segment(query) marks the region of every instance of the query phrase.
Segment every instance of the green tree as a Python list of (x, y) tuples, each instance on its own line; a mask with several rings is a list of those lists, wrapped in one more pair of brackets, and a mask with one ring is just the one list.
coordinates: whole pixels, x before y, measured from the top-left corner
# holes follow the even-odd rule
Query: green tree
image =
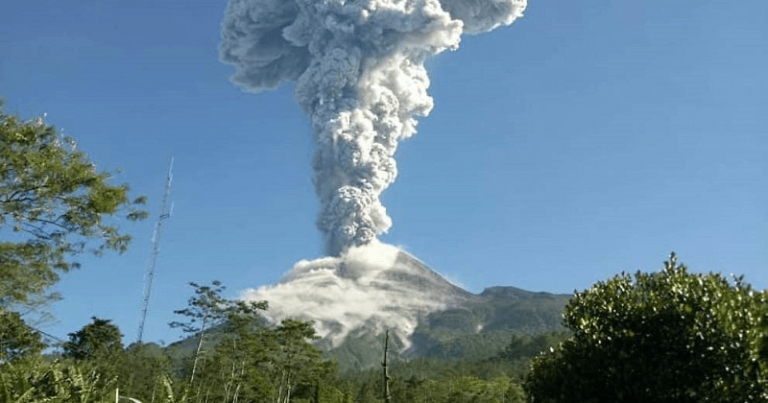
[(655, 273), (622, 274), (575, 295), (564, 313), (564, 325), (573, 331), (573, 336), (556, 348), (534, 360), (532, 370), (526, 380), (525, 387), (534, 402), (735, 402), (768, 402), (768, 293), (755, 291), (740, 277), (731, 282), (719, 274), (693, 274), (683, 265), (678, 265), (673, 253), (662, 271)]
[(527, 335), (513, 334), (510, 338), (510, 342), (495, 358), (508, 363), (516, 369), (520, 366), (524, 366), (528, 367), (531, 359), (536, 356), (552, 347), (556, 346), (563, 341), (567, 340), (570, 334), (565, 332), (547, 332), (533, 335)]
[(510, 378), (502, 377), (487, 381), (470, 376), (464, 376), (452, 380), (448, 382), (441, 383), (440, 387), (447, 395), (445, 402), (452, 403), (521, 403), (524, 401), (524, 395), (520, 386), (512, 382)]
[(310, 397), (317, 386), (317, 382), (322, 373), (322, 363), (320, 351), (309, 342), (317, 339), (313, 323), (294, 319), (285, 319), (274, 331), (277, 348), (272, 354), (271, 359), (273, 366), (273, 381), (278, 386), (276, 402), (281, 403), (289, 403), (297, 390), (303, 390), (303, 397)]
[(212, 327), (222, 324), (227, 316), (225, 309), (228, 301), (221, 295), (225, 288), (219, 280), (214, 280), (210, 286), (204, 285), (200, 285), (194, 282), (189, 283), (194, 289), (195, 295), (188, 300), (188, 307), (183, 309), (174, 311), (174, 314), (180, 315), (186, 318), (186, 321), (174, 321), (169, 323), (170, 328), (179, 328), (186, 334), (190, 336), (196, 335), (198, 339), (197, 347), (193, 357), (193, 362), (190, 375), (190, 385), (194, 382), (195, 374), (201, 353), (205, 335), (207, 330)]
[(98, 375), (96, 379), (97, 387), (104, 388), (118, 380), (121, 367), (124, 363), (124, 351), (122, 341), (122, 335), (118, 327), (109, 320), (92, 317), (92, 321), (76, 332), (69, 334), (69, 341), (62, 344), (63, 357), (74, 360), (74, 363), (84, 370)]
[(78, 267), (75, 256), (86, 251), (100, 254), (107, 250), (124, 252), (131, 238), (117, 229), (115, 217), (122, 216), (133, 221), (146, 218), (147, 212), (136, 208), (146, 200), (142, 197), (130, 202), (128, 195), (128, 185), (110, 185), (110, 173), (99, 171), (85, 153), (77, 149), (74, 139), (59, 136), (55, 128), (45, 123), (42, 118), (25, 121), (4, 113), (0, 108), (0, 235), (0, 306), (29, 302), (30, 298), (43, 296), (47, 288), (58, 280), (59, 273)]
[(49, 362), (39, 357), (32, 357), (17, 362), (0, 364), (0, 403), (96, 403), (114, 401), (114, 394), (113, 381), (105, 381), (98, 372), (91, 370), (85, 370), (76, 365), (53, 362)]
[(184, 317), (186, 321), (174, 321), (168, 324), (173, 328), (180, 328), (185, 334), (197, 336), (198, 340), (197, 347), (193, 357), (193, 361), (190, 376), (189, 384), (193, 385), (196, 372), (201, 355), (206, 332), (211, 328), (224, 325), (228, 320), (233, 321), (240, 317), (252, 318), (258, 310), (263, 310), (267, 308), (267, 301), (250, 302), (231, 300), (221, 296), (226, 287), (219, 281), (215, 280), (209, 285), (200, 285), (194, 282), (190, 282), (195, 294), (189, 299), (187, 308), (174, 311), (174, 313)]
[[(209, 401), (230, 402), (268, 401), (272, 395), (273, 387), (264, 368), (267, 361), (267, 350), (274, 345), (271, 330), (265, 328), (260, 324), (263, 320), (258, 314), (259, 310), (266, 309), (266, 302), (247, 303), (222, 299), (224, 303), (217, 308), (225, 311), (226, 320), (216, 330), (216, 343), (211, 352), (201, 357), (197, 375), (192, 386), (194, 390), (194, 397), (203, 397)], [(215, 337), (209, 337), (210, 342)]]
[(157, 400), (164, 392), (160, 381), (172, 373), (171, 359), (162, 347), (154, 343), (133, 343), (126, 349), (118, 369), (118, 383), (120, 395), (137, 399), (142, 402), (149, 402)]
[(78, 361), (91, 360), (108, 360), (117, 356), (123, 352), (122, 335), (118, 327), (110, 322), (111, 320), (92, 317), (92, 323), (88, 324), (76, 332), (69, 334), (69, 341), (63, 344), (63, 355), (68, 358), (72, 358)]
[(35, 355), (40, 353), (45, 347), (40, 334), (28, 327), (19, 313), (15, 312), (7, 311), (0, 307), (0, 362), (17, 360), (22, 357)]

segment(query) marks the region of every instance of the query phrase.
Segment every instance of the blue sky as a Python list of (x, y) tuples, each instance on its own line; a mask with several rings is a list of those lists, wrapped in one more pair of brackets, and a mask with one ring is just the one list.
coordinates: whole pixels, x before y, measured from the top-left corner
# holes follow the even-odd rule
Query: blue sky
[[(768, 87), (768, 2), (753, 0), (735, 2), (599, 1), (585, 2), (530, 2), (525, 16), (509, 28), (463, 39), (460, 50), (443, 54), (428, 63), (436, 109), (419, 123), (419, 133), (398, 148), (399, 178), (382, 197), (395, 226), (382, 240), (399, 245), (474, 293), (493, 285), (512, 285), (531, 290), (569, 293), (622, 271), (657, 270), (672, 249), (694, 270), (742, 274), (757, 288), (768, 288)], [(82, 269), (64, 276), (56, 288), (65, 298), (50, 308), (58, 320), (44, 327), (59, 338), (82, 327), (92, 315), (115, 320), (129, 342), (135, 340), (151, 237), (169, 161), (174, 156), (173, 215), (165, 226), (144, 340), (173, 342), (179, 335), (166, 326), (190, 295), (189, 281), (222, 280), (234, 296), (239, 289), (274, 283), (297, 261), (321, 256), (322, 241), (314, 225), (318, 205), (311, 185), (309, 121), (292, 99), (292, 86), (261, 94), (246, 94), (227, 80), (234, 69), (219, 62), (217, 48), (225, 1), (11, 0), (0, 14), (0, 95), (7, 100), (6, 111), (29, 117), (47, 113), (47, 120), (75, 138), (101, 169), (122, 170), (114, 182), (130, 184), (134, 195), (148, 195), (151, 220), (122, 227), (136, 238), (127, 254), (84, 259)]]

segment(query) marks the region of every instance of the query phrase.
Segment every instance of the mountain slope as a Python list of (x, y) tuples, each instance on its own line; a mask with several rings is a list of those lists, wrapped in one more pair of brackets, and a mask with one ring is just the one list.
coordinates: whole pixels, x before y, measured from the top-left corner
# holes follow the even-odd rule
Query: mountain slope
[(402, 357), (431, 356), (451, 357), (493, 355), (507, 344), (512, 333), (534, 333), (561, 329), (561, 313), (570, 296), (531, 292), (513, 287), (491, 287), (478, 294), (472, 294), (453, 284), (410, 254), (389, 245), (376, 243), (353, 249), (341, 257), (299, 262), (277, 285), (247, 290), (241, 295), (246, 300), (269, 300), (268, 319), (275, 323), (289, 317), (313, 320), (321, 339), (317, 344), (347, 368), (364, 368), (379, 363), (383, 349), (381, 337), (385, 329), (390, 329), (393, 351), (399, 351)]
[(271, 306), (266, 315), (269, 320), (276, 322), (289, 317), (314, 320), (317, 333), (334, 347), (338, 347), (352, 331), (365, 328), (378, 335), (387, 329), (408, 348), (410, 337), (422, 318), (432, 312), (462, 305), (473, 298), (471, 294), (454, 285), (413, 257), (392, 246), (378, 243), (351, 249), (343, 257), (318, 259), (313, 261), (301, 261), (276, 285), (247, 290), (242, 294), (242, 298), (248, 300), (267, 300)]

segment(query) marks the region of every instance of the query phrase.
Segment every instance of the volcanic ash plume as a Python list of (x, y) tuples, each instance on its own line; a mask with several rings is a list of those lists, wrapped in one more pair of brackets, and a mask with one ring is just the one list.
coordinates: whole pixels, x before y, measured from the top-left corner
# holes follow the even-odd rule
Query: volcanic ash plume
[(416, 116), (426, 116), (434, 105), (427, 93), (429, 80), (423, 64), (428, 57), (459, 46), (461, 33), (480, 33), (511, 23), (523, 14), (527, 0), (230, 0), (223, 23), (220, 51), (222, 60), (237, 67), (231, 80), (252, 92), (273, 89), (285, 81), (297, 81), (296, 94), (298, 102), (311, 119), (316, 148), (313, 164), (315, 189), (322, 205), (316, 225), (326, 236), (327, 252), (336, 257), (351, 246), (367, 244), (389, 229), (392, 223), (379, 199), (380, 195), (395, 179), (397, 172), (394, 156), (399, 141), (416, 133)]

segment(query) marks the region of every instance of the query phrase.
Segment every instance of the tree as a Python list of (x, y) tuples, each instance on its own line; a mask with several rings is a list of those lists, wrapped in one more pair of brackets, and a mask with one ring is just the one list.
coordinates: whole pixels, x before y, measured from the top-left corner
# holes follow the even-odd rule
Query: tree
[(77, 149), (74, 139), (59, 136), (55, 128), (45, 123), (42, 118), (24, 121), (3, 112), (0, 104), (0, 233), (4, 234), (0, 244), (0, 306), (28, 302), (31, 297), (42, 296), (47, 288), (58, 280), (58, 274), (80, 266), (74, 257), (85, 251), (100, 254), (108, 250), (125, 252), (131, 236), (119, 232), (113, 218), (120, 215), (132, 221), (144, 219), (148, 213), (136, 207), (145, 202), (144, 196), (131, 201), (128, 197), (128, 185), (110, 185), (110, 173), (99, 171), (85, 153)]
[(120, 395), (134, 398), (142, 402), (156, 401), (163, 392), (158, 381), (172, 374), (171, 359), (162, 347), (154, 343), (133, 343), (125, 349), (122, 361), (118, 371), (118, 383)]
[(22, 357), (35, 355), (40, 353), (45, 347), (40, 334), (27, 326), (19, 313), (3, 310), (0, 306), (0, 363), (6, 361), (13, 361)]
[(240, 315), (229, 319), (226, 324), (218, 329), (221, 336), (212, 353), (202, 357), (199, 374), (195, 379), (200, 391), (197, 395), (205, 396), (209, 401), (226, 402), (249, 401), (268, 401), (273, 394), (274, 387), (265, 370), (267, 363), (269, 350), (274, 346), (274, 338), (271, 330), (258, 325), (260, 321), (258, 315)]
[(278, 403), (301, 402), (342, 402), (346, 395), (337, 387), (340, 381), (337, 377), (338, 369), (335, 361), (322, 361), (322, 353), (309, 342), (317, 338), (311, 322), (288, 319), (275, 328), (269, 328), (263, 325), (263, 319), (254, 311), (229, 316), (225, 323), (218, 327), (216, 332), (218, 341), (212, 352), (202, 356), (195, 380), (193, 396), (200, 400), (223, 402), (256, 401), (269, 401)]
[(575, 295), (564, 311), (564, 325), (573, 331), (572, 337), (534, 360), (531, 372), (526, 380), (525, 387), (534, 402), (703, 402), (768, 402), (768, 293), (755, 291), (740, 276), (730, 282), (720, 274), (693, 274), (683, 265), (678, 265), (674, 252), (661, 272), (651, 273), (622, 274)]
[(568, 333), (555, 331), (551, 332), (530, 335), (513, 334), (510, 338), (510, 343), (496, 357), (510, 363), (523, 363), (527, 364), (529, 360), (549, 348), (557, 345), (561, 342), (566, 340), (570, 336)]
[(313, 323), (295, 319), (286, 319), (273, 331), (277, 345), (271, 357), (273, 368), (273, 381), (278, 387), (275, 402), (280, 403), (289, 403), (293, 394), (299, 387), (303, 387), (305, 392), (310, 392), (311, 387), (316, 389), (318, 380), (322, 373), (323, 367), (321, 359), (322, 353), (308, 341), (317, 339)]
[(63, 344), (64, 357), (72, 358), (78, 361), (89, 360), (97, 360), (101, 361), (113, 358), (123, 352), (122, 335), (118, 327), (110, 322), (111, 320), (92, 317), (92, 322), (76, 332), (69, 334), (69, 341)]
[(118, 327), (109, 320), (92, 317), (92, 321), (76, 332), (69, 334), (69, 341), (62, 344), (64, 358), (72, 359), (75, 365), (89, 373), (95, 374), (94, 382), (97, 388), (104, 389), (114, 384), (119, 379), (121, 367), (124, 365), (125, 357), (122, 340), (122, 335)]
[(392, 399), (390, 391), (390, 383), (392, 379), (389, 374), (388, 370), (387, 361), (388, 346), (389, 336), (389, 330), (387, 329), (386, 331), (384, 347), (383, 360), (382, 364), (383, 380), (384, 389), (383, 390), (383, 397), (386, 403), (391, 403)]
[(31, 403), (96, 403), (114, 401), (115, 390), (112, 381), (105, 381), (98, 372), (85, 370), (78, 366), (64, 364), (57, 361), (51, 362), (40, 357), (33, 357), (14, 363), (8, 363), (0, 364), (0, 402)]
[(219, 280), (213, 280), (210, 286), (189, 282), (195, 290), (195, 295), (188, 300), (188, 307), (183, 309), (174, 311), (175, 314), (186, 317), (186, 321), (174, 321), (168, 324), (173, 328), (180, 328), (185, 334), (198, 336), (198, 343), (194, 357), (189, 381), (190, 385), (194, 382), (195, 374), (199, 360), (206, 332), (210, 328), (224, 324), (228, 320), (244, 315), (254, 315), (256, 311), (267, 309), (267, 301), (250, 302), (230, 300), (223, 297), (222, 293), (226, 288)]

